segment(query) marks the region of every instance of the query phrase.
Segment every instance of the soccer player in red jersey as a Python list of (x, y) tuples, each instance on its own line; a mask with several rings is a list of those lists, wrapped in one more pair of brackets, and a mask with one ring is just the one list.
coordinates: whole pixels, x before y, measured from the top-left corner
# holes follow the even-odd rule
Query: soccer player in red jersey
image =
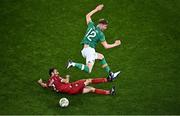
[(72, 94), (91, 93), (101, 94), (106, 95), (115, 95), (115, 86), (114, 86), (109, 90), (98, 89), (88, 85), (92, 83), (93, 84), (95, 84), (109, 82), (113, 81), (116, 78), (109, 78), (111, 77), (105, 78), (101, 78), (87, 79), (83, 79), (73, 82), (70, 83), (69, 80), (69, 75), (66, 75), (66, 78), (62, 78), (59, 74), (58, 70), (55, 68), (51, 68), (50, 70), (49, 68), (49, 73), (50, 77), (48, 81), (47, 82), (43, 82), (42, 79), (39, 79), (38, 82), (42, 87), (46, 88), (50, 88), (52, 87), (56, 92)]

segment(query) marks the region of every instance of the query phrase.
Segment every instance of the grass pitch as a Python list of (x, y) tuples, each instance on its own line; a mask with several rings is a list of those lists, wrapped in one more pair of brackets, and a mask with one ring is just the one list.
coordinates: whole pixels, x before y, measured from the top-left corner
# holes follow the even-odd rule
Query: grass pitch
[[(105, 0), (101, 1), (89, 0), (73, 0), (69, 1), (65, 0), (0, 0), (0, 114), (180, 114), (180, 80), (179, 76), (180, 64), (179, 58), (180, 46), (179, 36), (180, 30), (180, 0)], [(59, 69), (61, 75), (71, 74), (71, 82), (82, 78), (99, 77), (107, 76), (105, 72), (100, 66), (100, 63), (97, 61), (91, 74), (87, 74), (79, 70), (75, 69), (66, 70), (65, 65), (69, 58), (79, 62), (85, 62), (80, 53), (82, 47), (80, 43), (86, 31), (85, 15), (102, 2), (105, 5), (104, 9), (93, 16), (92, 19), (97, 23), (98, 18), (106, 18), (109, 22), (109, 29), (105, 31), (106, 39), (109, 43), (113, 43), (115, 39), (122, 39), (122, 46), (113, 49), (105, 50), (100, 44), (96, 50), (104, 54), (108, 63), (113, 71), (122, 70), (122, 75), (117, 80), (111, 83), (107, 83), (96, 85), (92, 85), (98, 88), (109, 89), (114, 84), (117, 89), (117, 95), (112, 97), (92, 94), (78, 95), (71, 96), (64, 94), (59, 94), (52, 91), (41, 88), (37, 83), (38, 78), (48, 79), (48, 69), (53, 66)], [(67, 97), (70, 102), (70, 106), (63, 109), (58, 106), (58, 102), (61, 97)]]

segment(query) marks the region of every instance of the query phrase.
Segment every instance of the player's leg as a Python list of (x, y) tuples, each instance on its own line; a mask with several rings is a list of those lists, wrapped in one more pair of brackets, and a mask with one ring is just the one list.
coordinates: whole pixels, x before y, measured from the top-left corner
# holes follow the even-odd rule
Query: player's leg
[(95, 78), (93, 79), (84, 79), (76, 81), (75, 83), (84, 83), (85, 87), (86, 86), (92, 83), (92, 84), (96, 84), (109, 82), (110, 81), (106, 78)]
[(89, 73), (91, 73), (95, 62), (95, 60), (90, 60), (86, 59), (86, 65), (89, 69)]
[(91, 73), (92, 69), (94, 65), (95, 60), (97, 57), (95, 53), (95, 50), (89, 47), (88, 48), (84, 48), (81, 52), (83, 57), (86, 58), (86, 65), (85, 65), (81, 63), (77, 63), (70, 61), (68, 61), (68, 65), (67, 68), (71, 67), (75, 67), (86, 72)]
[(86, 60), (86, 66), (88, 67), (89, 71), (89, 73), (91, 73), (95, 62), (95, 60), (97, 57), (94, 49), (90, 49), (88, 52), (87, 54), (86, 52), (86, 58), (85, 56)]
[(105, 95), (115, 95), (115, 87), (112, 87), (111, 90), (107, 90), (99, 89), (89, 86), (87, 86), (84, 88), (82, 93), (91, 93), (89, 92), (93, 93)]
[(94, 92), (95, 90), (95, 88), (89, 86), (85, 86), (82, 92), (83, 94), (86, 93)]
[(75, 82), (78, 83), (82, 83), (83, 82), (85, 86), (86, 86), (92, 83), (92, 84), (96, 84), (109, 82), (112, 81), (107, 79), (109, 78), (91, 78), (89, 79), (82, 79), (78, 81)]
[[(88, 73), (90, 72), (90, 68), (88, 68), (92, 66), (92, 64), (86, 65), (85, 65), (81, 63), (76, 63), (70, 60), (69, 59), (67, 68), (74, 67), (75, 67)], [(91, 68), (91, 70), (92, 70), (92, 69)]]
[(96, 78), (86, 79), (90, 81), (90, 83), (95, 84), (104, 83), (113, 81), (113, 80), (117, 78), (112, 78), (108, 76), (107, 78), (101, 77), (103, 78)]
[(110, 72), (110, 68), (105, 59), (104, 55), (100, 53), (97, 53), (97, 57), (98, 55), (97, 59), (101, 61), (100, 62), (102, 66), (102, 69), (103, 67), (108, 74)]
[(108, 74), (109, 72), (109, 79), (114, 80), (120, 73), (120, 71), (113, 73), (110, 68), (105, 59), (104, 55), (100, 53), (97, 53), (97, 57), (98, 55), (97, 59), (100, 60), (101, 65), (102, 63), (102, 69), (103, 67)]
[(92, 84), (96, 84), (109, 82), (108, 78), (92, 78), (91, 81)]
[(92, 84), (96, 84), (110, 82), (112, 81), (117, 78), (112, 78), (108, 76), (107, 78), (101, 77), (103, 78), (97, 78), (83, 79), (79, 80), (74, 83), (84, 83), (85, 87), (86, 86), (92, 83)]

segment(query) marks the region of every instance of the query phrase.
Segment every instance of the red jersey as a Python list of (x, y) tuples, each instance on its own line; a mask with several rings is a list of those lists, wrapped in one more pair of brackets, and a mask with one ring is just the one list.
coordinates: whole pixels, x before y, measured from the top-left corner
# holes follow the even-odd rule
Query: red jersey
[(48, 87), (53, 87), (55, 91), (65, 93), (71, 94), (75, 94), (82, 93), (83, 89), (85, 86), (84, 81), (85, 83), (85, 80), (81, 80), (71, 83), (66, 83), (62, 82), (62, 78), (60, 76), (56, 75), (51, 77), (50, 78), (47, 83), (46, 83)]
[(55, 91), (60, 92), (66, 92), (71, 85), (70, 83), (64, 83), (62, 82), (62, 78), (60, 76), (56, 75), (51, 77), (50, 78), (47, 83), (48, 87), (53, 87)]

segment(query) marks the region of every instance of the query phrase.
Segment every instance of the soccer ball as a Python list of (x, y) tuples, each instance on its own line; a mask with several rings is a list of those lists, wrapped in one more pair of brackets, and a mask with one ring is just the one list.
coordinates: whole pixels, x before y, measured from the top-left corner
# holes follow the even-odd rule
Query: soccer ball
[(59, 101), (60, 108), (61, 107), (67, 107), (69, 104), (69, 100), (66, 98), (61, 98)]

